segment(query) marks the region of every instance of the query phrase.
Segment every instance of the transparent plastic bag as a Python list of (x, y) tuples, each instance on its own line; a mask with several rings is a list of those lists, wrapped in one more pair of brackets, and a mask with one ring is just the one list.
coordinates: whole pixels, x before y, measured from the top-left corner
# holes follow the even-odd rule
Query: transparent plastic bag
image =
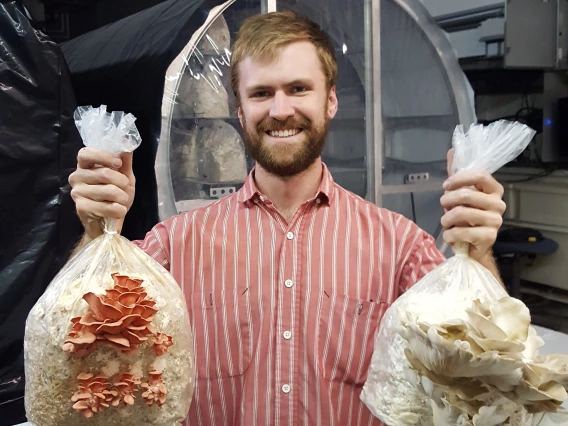
[[(28, 420), (35, 426), (78, 426), (147, 425), (172, 426), (180, 424), (188, 413), (194, 389), (194, 361), (192, 332), (184, 295), (172, 276), (152, 258), (116, 232), (117, 221), (104, 219), (104, 234), (87, 245), (61, 270), (29, 313), (26, 324), (24, 347), (26, 381), (25, 404)], [(133, 116), (119, 112), (108, 114), (104, 105), (99, 108), (83, 107), (77, 109), (75, 119), (85, 145), (117, 154), (133, 151), (140, 143)]]
[[(454, 246), (455, 256), (449, 259), (428, 274), (392, 304), (384, 315), (375, 339), (375, 347), (365, 385), (360, 398), (376, 417), (391, 426), (414, 425), (426, 426), (453, 425), (470, 425), (466, 416), (449, 416), (459, 412), (447, 398), (448, 389), (437, 385), (437, 381), (442, 374), (424, 378), (416, 371), (423, 367), (420, 360), (432, 368), (439, 368), (446, 374), (452, 368), (462, 369), (471, 368), (471, 364), (458, 349), (459, 345), (469, 345), (464, 336), (468, 330), (466, 326), (477, 313), (468, 314), (468, 310), (485, 309), (488, 304), (494, 305), (498, 300), (507, 300), (507, 294), (495, 277), (484, 267), (469, 257), (469, 245), (461, 243)], [(484, 171), (492, 173), (519, 155), (527, 146), (535, 132), (523, 124), (499, 121), (486, 126), (472, 125), (466, 134), (460, 125), (454, 132), (453, 145), (455, 149), (451, 173), (466, 170)], [(490, 395), (484, 395), (479, 405), (492, 404), (501, 416), (506, 412), (511, 415), (499, 423), (474, 423), (478, 424), (529, 425), (531, 420), (524, 409), (500, 398), (501, 392)], [(487, 358), (483, 368), (510, 369), (518, 374), (520, 365), (516, 358), (522, 358), (523, 353), (517, 353), (512, 361), (504, 367), (496, 361), (494, 366)], [(533, 344), (538, 347), (538, 339), (532, 332), (528, 333), (528, 325), (524, 336), (525, 342), (518, 336), (516, 349)], [(412, 365), (407, 356), (410, 347), (410, 355), (431, 349), (430, 359), (421, 358)], [(435, 339), (442, 333), (445, 337), (456, 334), (449, 346), (446, 340), (431, 342), (430, 338)], [(451, 387), (455, 382), (452, 378), (443, 383)], [(468, 370), (467, 374), (472, 377), (481, 372)], [(442, 409), (436, 409), (434, 399)], [(510, 377), (498, 377), (497, 381)], [(484, 305), (475, 305), (474, 300)]]

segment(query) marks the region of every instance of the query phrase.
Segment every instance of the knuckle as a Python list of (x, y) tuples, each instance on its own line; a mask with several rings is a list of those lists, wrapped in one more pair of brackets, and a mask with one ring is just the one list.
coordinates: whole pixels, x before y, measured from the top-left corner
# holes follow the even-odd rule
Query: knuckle
[(504, 186), (502, 184), (498, 184), (497, 189), (497, 194), (501, 197), (503, 196), (505, 191), (504, 190)]
[(458, 205), (448, 212), (448, 216), (449, 222), (454, 223), (463, 222), (466, 218), (467, 213), (467, 209), (464, 207), (460, 205)]
[(121, 218), (125, 216), (127, 211), (126, 207), (118, 203), (113, 203), (111, 207), (111, 210), (113, 215), (118, 218)]
[(492, 177), (489, 173), (482, 172), (478, 172), (476, 176), (476, 179), (482, 183), (486, 184), (491, 182), (493, 178)]
[(447, 228), (449, 227), (450, 219), (448, 218), (448, 214), (444, 214), (446, 215), (443, 215), (440, 222), (443, 228)]
[(463, 217), (467, 214), (468, 210), (462, 205), (457, 205), (452, 211), (453, 215), (456, 217)]
[(120, 188), (114, 187), (114, 201), (122, 205), (126, 204), (128, 200), (128, 195), (122, 190)]
[(496, 217), (495, 224), (499, 229), (501, 227), (503, 223), (503, 219), (502, 216), (499, 215)]
[(119, 183), (120, 188), (125, 189), (129, 186), (129, 180), (126, 176), (121, 174), (120, 177), (118, 184)]
[(76, 188), (72, 188), (71, 192), (70, 190), (70, 195), (73, 200), (77, 203), (77, 199), (79, 198), (78, 192)]
[(462, 204), (467, 204), (471, 199), (471, 191), (468, 191), (470, 190), (463, 188), (465, 189), (460, 189), (458, 195), (458, 199), (461, 205)]
[(121, 194), (121, 190), (117, 187), (114, 185), (107, 185), (105, 188), (106, 197), (109, 201), (118, 202), (120, 198)]
[(76, 210), (77, 212), (80, 216), (84, 214), (86, 211), (87, 210), (83, 199), (79, 198), (78, 197), (75, 201)]
[(80, 149), (77, 155), (77, 160), (78, 164), (84, 163), (89, 161), (90, 155), (89, 157), (89, 152), (88, 148), (83, 148), (81, 149)]
[(101, 177), (103, 182), (107, 183), (111, 183), (112, 181), (113, 172), (111, 169), (105, 168), (100, 168), (98, 172), (99, 173)]
[(507, 207), (506, 203), (502, 200), (500, 200), (499, 209), (500, 214), (502, 215), (506, 211)]

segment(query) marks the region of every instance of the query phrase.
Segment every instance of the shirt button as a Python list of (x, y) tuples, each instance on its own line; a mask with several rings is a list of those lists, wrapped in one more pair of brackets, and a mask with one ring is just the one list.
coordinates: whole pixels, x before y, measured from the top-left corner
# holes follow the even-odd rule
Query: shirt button
[(319, 204), (321, 203), (321, 199), (320, 198), (316, 198), (316, 203)]
[(285, 383), (282, 387), (282, 391), (286, 394), (288, 394), (289, 393), (291, 389), (290, 385), (286, 384)]
[(259, 197), (260, 201), (264, 202), (264, 198), (265, 197), (261, 196)]
[(292, 232), (288, 232), (286, 236), (288, 238), (286, 239), (292, 240), (294, 238), (294, 234)]
[(287, 288), (291, 288), (293, 285), (293, 281), (289, 279), (285, 281), (285, 285)]
[(292, 335), (290, 331), (285, 331), (283, 334), (284, 339), (288, 340), (290, 339)]

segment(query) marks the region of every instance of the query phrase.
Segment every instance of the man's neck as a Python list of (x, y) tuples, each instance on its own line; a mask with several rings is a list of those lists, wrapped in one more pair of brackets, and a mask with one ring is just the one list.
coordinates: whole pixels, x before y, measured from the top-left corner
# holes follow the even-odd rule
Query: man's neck
[(261, 193), (270, 199), (278, 211), (290, 222), (298, 208), (304, 203), (316, 195), (320, 186), (322, 178), (322, 164), (321, 159), (317, 159), (307, 170), (295, 176), (284, 178), (274, 175), (268, 172), (257, 163), (254, 176), (256, 186)]

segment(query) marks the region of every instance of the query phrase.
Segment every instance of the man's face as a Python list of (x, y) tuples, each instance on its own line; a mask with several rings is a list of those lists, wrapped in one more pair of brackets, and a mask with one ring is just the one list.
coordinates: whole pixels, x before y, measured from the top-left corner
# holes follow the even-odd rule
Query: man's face
[(335, 88), (327, 89), (325, 76), (314, 45), (308, 42), (295, 42), (284, 47), (278, 57), (272, 61), (247, 57), (239, 64), (239, 92), (240, 98), (239, 117), (245, 133), (245, 144), (249, 153), (256, 162), (268, 172), (281, 177), (290, 177), (308, 169), (321, 154), (328, 130), (328, 121), (333, 118), (337, 110), (337, 101)]

